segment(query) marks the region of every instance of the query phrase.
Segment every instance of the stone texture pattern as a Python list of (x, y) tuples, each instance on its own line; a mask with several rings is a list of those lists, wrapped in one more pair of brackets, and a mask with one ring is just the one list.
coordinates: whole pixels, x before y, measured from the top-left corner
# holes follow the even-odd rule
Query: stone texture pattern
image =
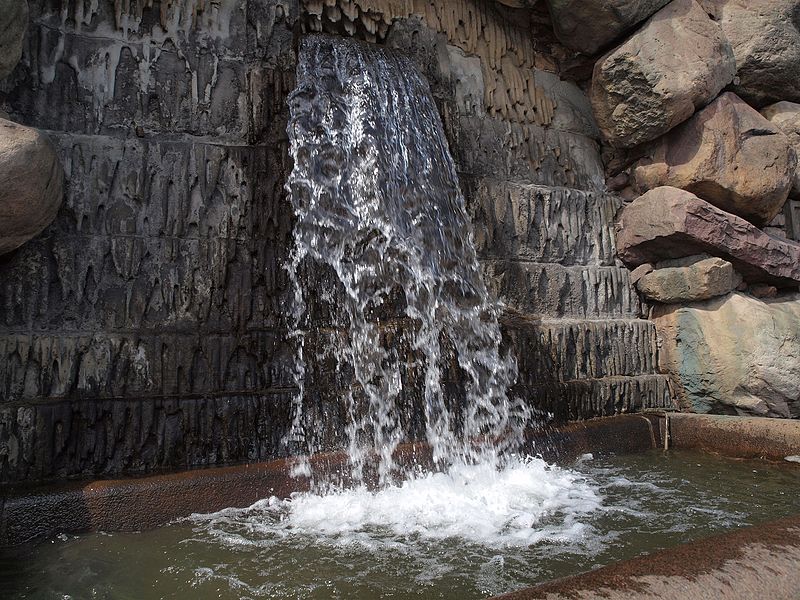
[(800, 282), (800, 244), (768, 235), (745, 220), (723, 211), (686, 191), (670, 187), (658, 187), (641, 196), (622, 211), (617, 227), (617, 247), (620, 258), (630, 267), (703, 253), (713, 254), (729, 261), (748, 283), (769, 283), (782, 287), (796, 287)]
[(800, 417), (800, 298), (796, 295), (765, 301), (738, 293), (702, 303), (655, 308), (653, 316), (662, 346), (660, 357), (661, 369), (671, 376), (683, 408), (697, 412), (716, 412), (775, 417)]
[(671, 304), (704, 300), (727, 294), (736, 289), (742, 281), (741, 277), (734, 269), (732, 264), (722, 259), (705, 255), (691, 257), (658, 263), (657, 268), (639, 279), (636, 284), (638, 290), (649, 299), (661, 303)]
[(689, 191), (720, 208), (744, 218), (759, 226), (767, 225), (783, 208), (797, 172), (797, 161), (789, 139), (778, 126), (770, 122), (732, 93), (724, 93), (690, 119), (659, 140), (647, 157), (639, 161), (634, 169), (635, 184), (641, 192), (660, 186), (673, 186)]
[(41, 232), (55, 217), (63, 197), (63, 171), (55, 151), (46, 136), (35, 130), (0, 118), (0, 255), (14, 250)]
[(633, 29), (640, 23), (667, 4), (671, 0), (609, 0), (597, 1), (575, 0), (547, 0), (557, 38), (564, 46), (585, 54), (595, 54)]
[(0, 79), (4, 78), (11, 73), (21, 58), (24, 38), (27, 31), (29, 10), (27, 0), (0, 0)]
[(641, 28), (620, 46), (599, 59), (594, 68), (591, 87), (591, 100), (601, 133), (612, 147), (627, 148), (656, 139), (687, 119), (699, 108), (714, 98), (734, 78), (735, 62), (733, 52), (721, 29), (694, 0), (674, 0), (649, 19)]
[(800, 77), (800, 2), (796, 0), (702, 0), (703, 6), (721, 26), (733, 48), (737, 64), (736, 81), (732, 89), (748, 102), (757, 107), (783, 100), (800, 102), (800, 87), (797, 82)]

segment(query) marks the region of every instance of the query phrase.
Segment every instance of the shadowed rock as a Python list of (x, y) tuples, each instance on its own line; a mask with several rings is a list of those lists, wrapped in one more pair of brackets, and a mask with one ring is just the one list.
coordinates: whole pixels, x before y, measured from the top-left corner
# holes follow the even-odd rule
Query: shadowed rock
[(649, 299), (668, 304), (705, 300), (730, 293), (741, 283), (741, 277), (734, 269), (731, 263), (720, 258), (700, 255), (659, 263), (656, 269), (640, 278), (635, 285)]
[(719, 25), (710, 19), (694, 0), (674, 0), (649, 19), (643, 27), (619, 47), (601, 58), (594, 67), (591, 91), (591, 102), (600, 130), (610, 145), (621, 148), (627, 148), (655, 139), (689, 118), (697, 108), (711, 100), (733, 79), (735, 68), (733, 52)]
[(28, 23), (28, 7), (27, 0), (0, 0), (0, 79), (5, 78), (15, 67), (22, 55), (22, 46)]
[(730, 412), (775, 417), (800, 417), (800, 296), (796, 295), (779, 300), (763, 301), (743, 294), (735, 293), (722, 298), (686, 306), (664, 305), (655, 308), (653, 315), (661, 344), (660, 369), (672, 377), (679, 402), (683, 408), (697, 412)]
[(63, 171), (51, 143), (41, 134), (35, 130), (0, 119), (0, 254), (14, 250), (41, 232), (55, 217), (63, 197)]
[(556, 36), (562, 44), (576, 51), (591, 55), (606, 47), (646, 19), (669, 2), (669, 0), (547, 0)]
[(762, 109), (761, 114), (788, 136), (790, 142), (798, 159), (798, 164), (795, 169), (793, 181), (793, 190), (789, 193), (794, 197), (800, 198), (800, 104), (783, 101), (774, 104)]
[(782, 100), (800, 101), (800, 0), (702, 0), (703, 6), (720, 24), (734, 51), (737, 67), (737, 81), (733, 87), (734, 91), (751, 104), (759, 106)]
[(760, 226), (767, 224), (779, 213), (788, 196), (796, 170), (796, 161), (789, 138), (776, 125), (771, 123), (733, 93), (725, 93), (689, 120), (660, 140), (648, 156), (637, 163), (634, 172), (635, 186), (642, 192), (661, 186), (671, 186), (685, 189), (724, 210), (742, 217)]
[(746, 281), (771, 283), (780, 287), (795, 287), (800, 281), (800, 244), (786, 240), (771, 237), (745, 220), (722, 210), (686, 191), (671, 187), (660, 187), (646, 193), (624, 209), (617, 225), (617, 248), (619, 257), (630, 267), (703, 253), (719, 256), (731, 262)]

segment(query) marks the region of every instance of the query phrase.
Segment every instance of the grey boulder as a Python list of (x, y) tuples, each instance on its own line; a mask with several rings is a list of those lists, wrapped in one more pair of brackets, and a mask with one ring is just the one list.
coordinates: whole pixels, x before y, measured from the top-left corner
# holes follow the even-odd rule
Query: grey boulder
[(614, 42), (668, 3), (670, 0), (547, 0), (556, 36), (563, 45), (578, 52), (591, 55), (596, 53)]
[(63, 198), (63, 171), (53, 147), (47, 138), (36, 130), (0, 119), (0, 255), (12, 251), (40, 233), (55, 217)]
[(662, 262), (656, 265), (656, 269), (641, 277), (636, 283), (637, 289), (650, 300), (668, 304), (705, 300), (730, 293), (742, 282), (741, 277), (734, 269), (731, 263), (723, 259), (706, 255), (698, 255), (680, 259)]
[(793, 189), (791, 193), (793, 197), (800, 198), (800, 104), (784, 101), (782, 101), (763, 108), (761, 114), (785, 134), (787, 135), (798, 160), (798, 164), (795, 170), (793, 181)]

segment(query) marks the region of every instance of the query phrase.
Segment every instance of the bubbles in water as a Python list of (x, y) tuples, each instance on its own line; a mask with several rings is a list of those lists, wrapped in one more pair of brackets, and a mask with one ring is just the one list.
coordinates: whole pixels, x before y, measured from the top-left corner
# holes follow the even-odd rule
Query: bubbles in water
[[(385, 483), (395, 467), (391, 456), (404, 436), (401, 404), (414, 386), (421, 388), (426, 436), (438, 465), (497, 462), (499, 456), (518, 445), (529, 413), (523, 403), (510, 401), (506, 391), (516, 378), (516, 364), (500, 354), (500, 329), (477, 262), (469, 220), (441, 121), (426, 81), (408, 58), (387, 49), (346, 39), (314, 36), (303, 39), (298, 61), (296, 90), (290, 95), (289, 140), (294, 166), (287, 183), (296, 215), (293, 253), (288, 269), (295, 290), (294, 323), (298, 352), (296, 377), (299, 388), (289, 440), (295, 453), (314, 452), (310, 433), (317, 426), (304, 407), (308, 361), (306, 343), (309, 331), (325, 322), (345, 335), (333, 335), (322, 355), (336, 360), (336, 372), (350, 381), (341, 394), (347, 402), (349, 454), (357, 479), (368, 456), (378, 456), (380, 479)], [(404, 319), (406, 339), (390, 344), (385, 341), (386, 320)], [(448, 391), (443, 374), (455, 369), (457, 392)]]

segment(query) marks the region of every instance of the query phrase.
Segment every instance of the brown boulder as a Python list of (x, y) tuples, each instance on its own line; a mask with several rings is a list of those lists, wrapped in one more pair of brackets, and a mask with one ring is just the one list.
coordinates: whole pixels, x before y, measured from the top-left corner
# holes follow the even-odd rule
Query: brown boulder
[(709, 102), (733, 79), (735, 68), (733, 52), (719, 25), (710, 19), (694, 0), (674, 0), (649, 19), (642, 28), (616, 49), (605, 55), (596, 63), (593, 74), (590, 98), (600, 130), (610, 145), (619, 148), (628, 148), (657, 138), (689, 118), (697, 108)]
[(661, 186), (671, 186), (687, 190), (728, 212), (738, 215), (760, 226), (767, 224), (779, 213), (789, 195), (797, 165), (789, 138), (776, 126), (732, 93), (725, 93), (685, 123), (668, 134), (654, 146), (649, 156), (639, 161), (634, 168), (634, 178), (637, 189), (642, 192)]
[(721, 257), (731, 262), (748, 283), (768, 283), (781, 287), (796, 287), (800, 281), (800, 244), (790, 241), (771, 237), (747, 221), (722, 210), (686, 191), (671, 187), (660, 187), (648, 192), (624, 208), (616, 227), (618, 256), (631, 268), (647, 263), (652, 263), (704, 253)]
[(576, 51), (589, 55), (594, 54), (619, 38), (667, 4), (669, 0), (547, 0), (556, 36), (563, 45)]
[(759, 107), (781, 100), (800, 101), (800, 9), (800, 0), (700, 0), (705, 9), (721, 26), (734, 51), (737, 66), (736, 79), (732, 89), (749, 103)]
[(63, 171), (51, 143), (39, 131), (0, 119), (0, 255), (12, 251), (39, 233), (53, 220), (63, 199)]
[(680, 259), (662, 262), (656, 265), (656, 269), (640, 278), (636, 284), (637, 289), (648, 299), (667, 304), (705, 300), (730, 293), (742, 282), (741, 277), (734, 269), (731, 263), (720, 258), (703, 255), (698, 255)]
[(27, 0), (0, 0), (0, 79), (5, 78), (15, 67), (21, 58), (23, 41), (28, 25), (28, 7)]
[(800, 199), (800, 104), (782, 101), (762, 109), (761, 114), (768, 120), (781, 130), (788, 137), (798, 159), (798, 163), (796, 168), (791, 195)]

